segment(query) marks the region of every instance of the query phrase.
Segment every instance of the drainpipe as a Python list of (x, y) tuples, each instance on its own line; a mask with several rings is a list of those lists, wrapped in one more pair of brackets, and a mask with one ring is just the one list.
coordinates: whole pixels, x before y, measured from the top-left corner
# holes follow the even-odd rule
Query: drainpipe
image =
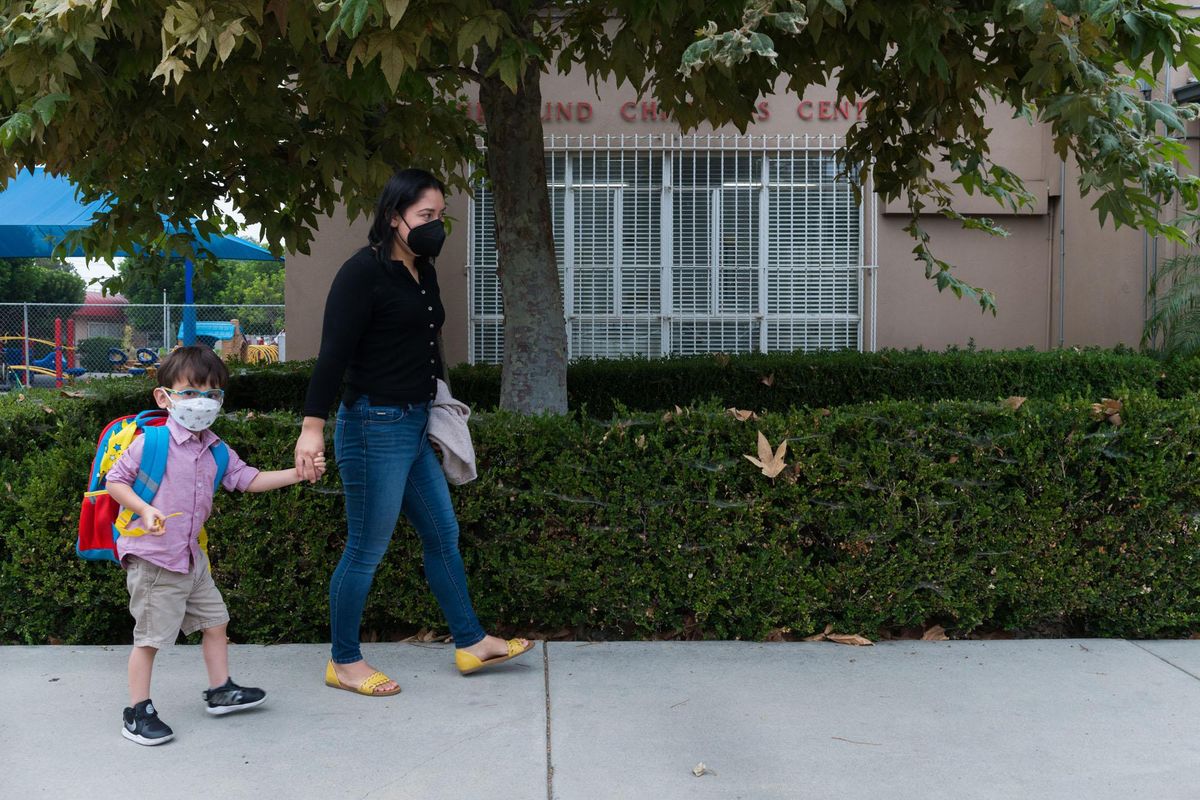
[[(1150, 282), (1150, 263), (1152, 246), (1151, 246), (1149, 233), (1143, 227), (1143, 289), (1142, 293), (1143, 305), (1143, 328), (1149, 317), (1149, 303), (1148, 298)], [(1152, 97), (1153, 87), (1139, 78), (1138, 84), (1144, 100), (1149, 101)], [(1153, 246), (1155, 253), (1157, 248), (1157, 240)], [(1152, 132), (1152, 127), (1147, 127), (1147, 133)]]
[(1059, 227), (1059, 277), (1058, 296), (1059, 302), (1058, 325), (1058, 346), (1061, 350), (1065, 345), (1065, 276), (1066, 253), (1065, 240), (1065, 209), (1066, 187), (1066, 162), (1065, 157), (1060, 164)]

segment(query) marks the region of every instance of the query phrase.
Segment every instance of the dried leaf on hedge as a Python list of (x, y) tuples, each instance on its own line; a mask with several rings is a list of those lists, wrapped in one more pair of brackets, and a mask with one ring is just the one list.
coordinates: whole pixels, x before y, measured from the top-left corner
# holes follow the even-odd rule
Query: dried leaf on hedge
[(761, 383), (769, 387), (773, 387), (775, 377), (773, 373), (768, 375), (761, 378)]
[(643, 450), (646, 449), (647, 444), (647, 440), (645, 434), (640, 434), (635, 441), (635, 443), (638, 448)]
[(629, 427), (632, 423), (630, 420), (623, 420), (614, 424), (614, 426), (608, 430), (602, 438), (600, 443), (602, 444), (607, 441), (610, 436), (616, 432), (619, 436), (623, 435), (625, 429)]
[(732, 407), (727, 409), (727, 412), (736, 419), (743, 422), (750, 420), (755, 420), (759, 419), (758, 415), (754, 412), (749, 410), (743, 410)]
[(71, 398), (87, 398), (95, 396), (94, 394), (84, 391), (74, 391), (60, 390), (60, 395)]
[(924, 632), (921, 638), (924, 641), (946, 641), (950, 638), (946, 634), (942, 625), (934, 625)]
[(54, 414), (55, 410), (49, 406), (43, 405), (42, 408), (43, 411), (48, 414)]
[(783, 441), (773, 453), (770, 444), (761, 431), (758, 431), (758, 457), (744, 454), (745, 458), (760, 468), (762, 473), (769, 478), (775, 478), (787, 465), (783, 460), (787, 447), (787, 440)]
[(1099, 421), (1106, 421), (1115, 426), (1119, 426), (1123, 424), (1120, 413), (1123, 409), (1123, 405), (1122, 401), (1118, 399), (1102, 398), (1101, 403), (1095, 403), (1091, 405), (1091, 413), (1094, 420)]
[(1026, 401), (1028, 397), (1020, 396), (1010, 396), (1004, 400), (1002, 404), (1006, 407), (1013, 411), (1018, 411)]
[(858, 634), (839, 634), (834, 633), (826, 635), (826, 639), (839, 644), (855, 646), (874, 646), (872, 641)]
[(662, 422), (668, 422), (673, 419), (687, 415), (691, 413), (691, 409), (682, 409), (679, 405), (674, 405), (673, 410), (665, 413), (662, 418)]

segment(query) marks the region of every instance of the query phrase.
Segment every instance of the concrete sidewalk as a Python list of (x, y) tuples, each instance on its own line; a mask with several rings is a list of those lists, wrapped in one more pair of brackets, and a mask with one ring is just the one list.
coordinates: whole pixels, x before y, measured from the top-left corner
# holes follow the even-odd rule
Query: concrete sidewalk
[[(235, 646), (230, 658), (235, 680), (269, 690), (264, 707), (220, 718), (204, 714), (200, 693), (206, 682), (199, 647), (176, 647), (160, 654), (152, 695), (163, 719), (175, 729), (176, 740), (158, 748), (137, 747), (118, 731), (125, 694), (126, 647), (1, 647), (0, 798), (194, 800), (352, 798), (433, 800), (495, 797), (513, 800), (708, 799), (965, 800), (975, 798), (1123, 800), (1200, 798), (1200, 641), (1034, 640), (977, 642), (892, 642), (861, 649), (825, 643), (551, 643), (510, 664), (464, 679), (453, 668), (449, 645), (367, 644), (367, 657), (403, 684), (403, 694), (376, 700), (322, 687), (328, 648), (321, 645)], [(692, 775), (701, 761), (715, 774)]]

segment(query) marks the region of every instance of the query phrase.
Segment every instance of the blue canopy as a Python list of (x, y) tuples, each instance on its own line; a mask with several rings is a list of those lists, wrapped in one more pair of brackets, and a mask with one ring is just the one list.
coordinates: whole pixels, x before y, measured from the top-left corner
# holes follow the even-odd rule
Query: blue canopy
[[(0, 193), (0, 258), (24, 258), (49, 257), (68, 232), (88, 227), (96, 213), (103, 211), (110, 205), (108, 199), (86, 204), (80, 202), (78, 190), (68, 178), (48, 176), (40, 166), (32, 171), (20, 171)], [(269, 251), (248, 241), (233, 236), (203, 237), (192, 231), (192, 239), (219, 259), (256, 260), (276, 260)], [(183, 314), (184, 332), (182, 337), (185, 344), (194, 344), (196, 319), (192, 289), (193, 267), (191, 260), (185, 259), (185, 305)], [(68, 256), (77, 257), (86, 256), (79, 248)], [(128, 256), (126, 252), (117, 252), (118, 256)]]
[[(195, 326), (195, 336), (209, 337), (215, 340), (222, 341), (231, 340), (236, 332), (235, 324), (228, 321), (196, 321)], [(186, 336), (185, 325), (181, 323), (178, 333), (178, 338), (182, 339)]]
[[(91, 224), (93, 215), (106, 209), (110, 201), (102, 200), (87, 204), (79, 202), (77, 188), (65, 177), (51, 177), (39, 166), (33, 172), (21, 171), (0, 192), (0, 258), (18, 258), (51, 257), (54, 248), (69, 231), (85, 228)], [(240, 238), (229, 236), (206, 238), (193, 234), (195, 241), (221, 259), (258, 260), (275, 260), (268, 250)], [(84, 253), (79, 250), (68, 255), (81, 258)]]

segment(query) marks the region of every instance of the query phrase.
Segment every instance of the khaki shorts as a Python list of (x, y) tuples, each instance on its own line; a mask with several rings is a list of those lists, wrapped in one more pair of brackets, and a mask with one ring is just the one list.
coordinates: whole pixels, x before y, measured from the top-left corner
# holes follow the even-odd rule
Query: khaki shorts
[(135, 620), (134, 645), (161, 648), (174, 645), (180, 630), (186, 635), (229, 622), (228, 610), (212, 578), (207, 557), (202, 554), (189, 574), (176, 573), (135, 556), (128, 556), (125, 560), (127, 586), (130, 596), (129, 610)]

